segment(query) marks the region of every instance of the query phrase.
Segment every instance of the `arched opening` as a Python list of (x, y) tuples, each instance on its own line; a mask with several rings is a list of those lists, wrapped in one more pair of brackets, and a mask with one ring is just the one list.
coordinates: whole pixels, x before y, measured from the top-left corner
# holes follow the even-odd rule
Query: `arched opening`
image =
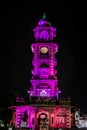
[(49, 64), (45, 63), (42, 63), (40, 66), (40, 68), (49, 68)]
[(43, 97), (47, 97), (47, 92), (44, 90), (43, 90), (40, 92), (40, 96)]
[(41, 111), (43, 112), (38, 112), (37, 115), (37, 124), (38, 128), (47, 128), (49, 125), (49, 113), (45, 111)]

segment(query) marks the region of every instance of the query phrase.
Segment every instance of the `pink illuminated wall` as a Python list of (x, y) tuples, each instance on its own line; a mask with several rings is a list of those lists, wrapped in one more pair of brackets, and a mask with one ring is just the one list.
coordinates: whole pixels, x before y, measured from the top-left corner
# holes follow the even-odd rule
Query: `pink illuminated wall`
[(15, 127), (17, 128), (22, 127), (22, 123), (26, 122), (24, 123), (26, 123), (26, 127), (33, 128), (31, 127), (35, 126), (35, 122), (36, 122), (35, 118), (36, 108), (35, 107), (27, 106), (16, 106), (15, 120)]

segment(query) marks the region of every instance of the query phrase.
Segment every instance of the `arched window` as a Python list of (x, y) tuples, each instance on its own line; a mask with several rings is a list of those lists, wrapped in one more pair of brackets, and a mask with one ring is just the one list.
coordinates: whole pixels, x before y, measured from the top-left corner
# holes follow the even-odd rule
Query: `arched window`
[(47, 92), (44, 90), (40, 92), (40, 96), (42, 97), (46, 97), (47, 96)]
[(48, 42), (49, 38), (49, 34), (48, 31), (45, 30), (41, 32), (40, 35), (40, 39), (47, 40)]
[(49, 68), (49, 64), (45, 63), (42, 63), (40, 66), (40, 68)]

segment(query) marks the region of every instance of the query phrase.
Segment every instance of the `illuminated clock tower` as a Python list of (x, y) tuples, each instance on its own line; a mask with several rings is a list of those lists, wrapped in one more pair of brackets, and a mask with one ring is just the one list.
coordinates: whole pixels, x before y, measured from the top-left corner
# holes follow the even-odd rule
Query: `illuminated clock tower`
[(34, 31), (34, 36), (36, 40), (36, 42), (31, 45), (32, 52), (34, 53), (34, 57), (32, 61), (32, 62), (34, 69), (32, 71), (33, 77), (32, 75), (31, 83), (32, 85), (28, 92), (29, 93), (31, 97), (46, 97), (51, 98), (56, 97), (58, 99), (59, 94), (60, 92), (58, 88), (58, 80), (56, 74), (57, 74), (56, 65), (57, 67), (57, 62), (55, 57), (55, 53), (59, 52), (58, 51), (58, 44), (57, 44), (53, 42), (54, 38), (56, 35), (56, 28), (55, 28), (46, 20), (45, 19), (45, 14), (43, 18), (44, 19), (39, 20), (39, 21), (36, 27), (33, 31)]
[(12, 117), (10, 124), (15, 126), (15, 128), (22, 128), (20, 127), (30, 128), (35, 130), (39, 129), (40, 130), (44, 128), (44, 130), (47, 130), (51, 128), (70, 128), (73, 126), (74, 118), (74, 114), (72, 114), (72, 110), (73, 106), (71, 106), (71, 102), (69, 97), (67, 100), (58, 98), (61, 91), (60, 91), (58, 87), (57, 70), (56, 71), (57, 66), (57, 62), (55, 54), (58, 52), (58, 44), (54, 42), (54, 38), (56, 37), (56, 28), (54, 28), (45, 18), (45, 14), (44, 17), (40, 20), (38, 21), (37, 26), (33, 29), (34, 35), (36, 42), (31, 44), (31, 49), (34, 55), (32, 61), (33, 68), (32, 73), (32, 79), (30, 80), (31, 84), (31, 86), (28, 91), (28, 92), (30, 99), (26, 100), (24, 100), (24, 98), (17, 97), (16, 104), (9, 107), (12, 111), (13, 112)]

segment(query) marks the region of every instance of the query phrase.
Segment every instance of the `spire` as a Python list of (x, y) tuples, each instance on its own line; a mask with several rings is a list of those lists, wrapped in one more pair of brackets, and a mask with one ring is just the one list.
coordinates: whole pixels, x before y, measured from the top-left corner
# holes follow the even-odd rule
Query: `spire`
[(42, 19), (46, 19), (46, 15), (45, 12), (42, 18)]
[(51, 23), (46, 20), (46, 14), (44, 12), (42, 19), (41, 18), (38, 22), (38, 26), (51, 26)]

